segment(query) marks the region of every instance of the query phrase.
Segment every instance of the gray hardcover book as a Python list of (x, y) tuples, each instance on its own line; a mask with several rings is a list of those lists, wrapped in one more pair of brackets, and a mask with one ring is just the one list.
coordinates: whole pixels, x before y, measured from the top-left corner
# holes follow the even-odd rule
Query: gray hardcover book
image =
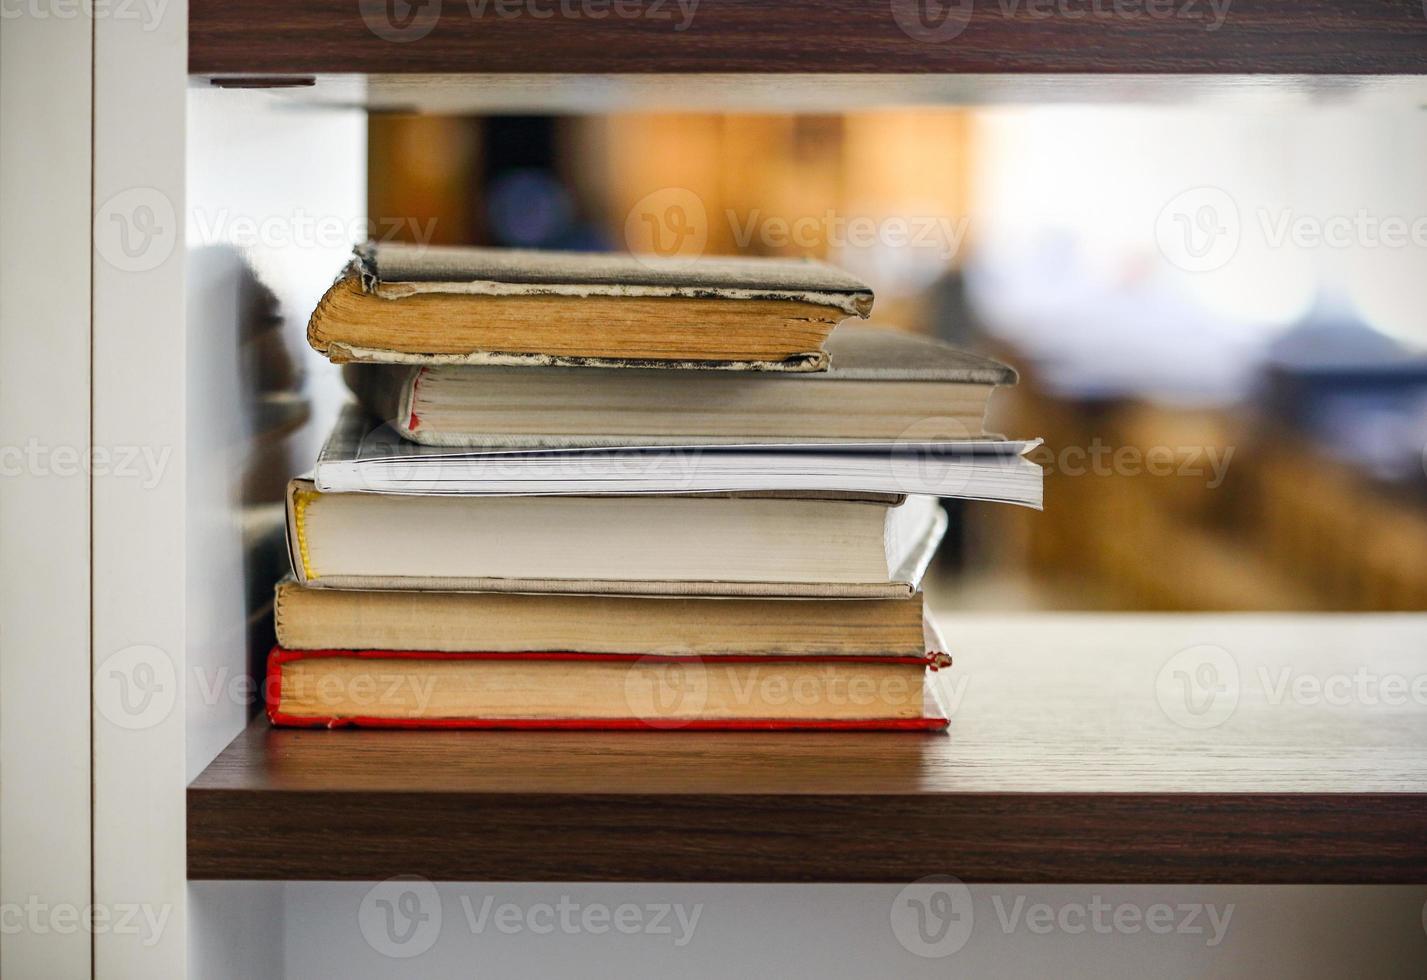
[(814, 260), (709, 256), (694, 260), (614, 253), (585, 253), (470, 247), (438, 247), (391, 243), (370, 243), (356, 248), (355, 267), (366, 290), (388, 299), (423, 293), (489, 295), (633, 296), (786, 300), (836, 306), (849, 316), (870, 314), (873, 298), (871, 289), (859, 279), (831, 265)]
[(985, 409), (994, 387), (1016, 383), (1011, 367), (931, 339), (890, 329), (843, 325), (829, 339), (830, 366), (824, 372), (756, 375), (715, 371), (583, 370), (549, 367), (347, 365), (345, 379), (368, 413), (391, 424), (405, 439), (432, 446), (544, 446), (552, 448), (651, 445), (730, 445), (765, 442), (941, 442), (981, 438)]

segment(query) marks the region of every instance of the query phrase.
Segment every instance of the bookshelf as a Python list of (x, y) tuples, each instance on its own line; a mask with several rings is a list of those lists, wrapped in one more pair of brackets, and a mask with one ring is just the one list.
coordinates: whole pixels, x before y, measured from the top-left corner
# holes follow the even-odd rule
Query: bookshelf
[[(967, 881), (1073, 883), (1408, 883), (1427, 878), (1427, 706), (1416, 702), (1389, 711), (1315, 704), (1281, 694), (1283, 680), (1352, 674), (1359, 644), (1373, 644), (1381, 674), (1414, 675), (1412, 617), (1178, 616), (1071, 616), (958, 623), (957, 664), (939, 678), (958, 705), (947, 735), (522, 733), (274, 731), (259, 718), (209, 766), (188, 791), (188, 864), (190, 878), (371, 880), (408, 872), (436, 880), (767, 882), (889, 882), (913, 880), (938, 869)], [(1184, 728), (1161, 703), (1155, 682), (1170, 650), (1208, 639), (1235, 655), (1241, 684), (1233, 714), (1214, 728)]]
[[(283, 936), (332, 900), (315, 881), (403, 873), (510, 880), (889, 881), (951, 871), (971, 881), (1420, 882), (1427, 878), (1427, 710), (1299, 710), (1245, 700), (1228, 723), (1207, 733), (1171, 727), (1144, 686), (1173, 642), (1262, 648), (1319, 673), (1355, 667), (1351, 654), (1396, 650), (1385, 668), (1415, 676), (1422, 617), (1076, 617), (956, 622), (971, 692), (945, 738), (271, 732), (228, 687), (260, 668), (246, 642), (239, 509), (227, 496), (239, 467), (227, 439), (244, 397), (236, 372), (234, 305), (199, 262), (183, 216), (202, 205), (206, 219), (361, 215), (362, 114), (291, 111), (312, 106), (443, 112), (610, 111), (651, 108), (817, 111), (870, 106), (1070, 102), (1402, 106), (1427, 105), (1427, 16), (1418, 0), (1236, 0), (1230, 20), (1211, 33), (1171, 21), (1008, 17), (981, 0), (964, 32), (949, 43), (923, 43), (899, 29), (886, 2), (700, 0), (698, 30), (675, 35), (636, 21), (472, 18), (454, 1), (420, 43), (390, 43), (370, 30), (353, 0), (172, 0), (153, 23), (133, 16), (6, 16), (0, 92), (6, 164), (1, 378), (7, 445), (156, 450), (168, 462), (151, 484), (117, 472), (6, 476), (3, 732), (3, 899), (108, 908), (137, 903), (171, 913), (162, 937), (71, 929), (5, 937), (0, 963), (6, 976), (278, 976)], [(152, 715), (132, 725), (110, 658), (138, 653), (174, 671)], [(257, 257), (320, 290), (346, 246), (329, 257), (316, 249), (269, 250)], [(114, 251), (125, 217), (151, 244), (136, 263)], [(857, 925), (875, 955), (888, 943), (883, 919)], [(241, 879), (310, 880), (311, 888), (242, 889)], [(195, 153), (193, 135), (207, 116), (209, 159)], [(73, 366), (68, 384), (56, 386), (43, 364)], [(197, 891), (195, 879), (235, 890)]]

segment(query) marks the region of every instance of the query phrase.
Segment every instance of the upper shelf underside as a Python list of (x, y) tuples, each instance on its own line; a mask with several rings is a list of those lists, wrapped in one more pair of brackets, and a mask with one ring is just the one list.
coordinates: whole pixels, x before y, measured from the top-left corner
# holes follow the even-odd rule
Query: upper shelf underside
[(883, 107), (1074, 104), (1126, 104), (1280, 111), (1319, 107), (1410, 110), (1427, 105), (1427, 76), (1183, 75), (1017, 75), (837, 74), (833, 75), (707, 74), (586, 75), (564, 74), (320, 74), (300, 76), (198, 76), (193, 79), (195, 89), (264, 87), (279, 100), (301, 106), (355, 107), (382, 112), (447, 114), (553, 113), (560, 114), (660, 111), (830, 113)]

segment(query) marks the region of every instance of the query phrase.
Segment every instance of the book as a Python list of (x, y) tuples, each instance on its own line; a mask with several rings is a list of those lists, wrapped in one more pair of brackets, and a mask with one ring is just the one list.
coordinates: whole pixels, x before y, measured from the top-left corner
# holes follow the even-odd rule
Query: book
[(905, 657), (668, 657), (621, 654), (436, 652), (432, 651), (292, 651), (277, 647), (269, 656), (266, 690), (268, 716), (275, 725), (315, 727), (459, 728), (732, 729), (843, 729), (932, 730), (946, 727), (926, 673), (951, 663), (945, 654)]
[(872, 290), (850, 274), (816, 261), (755, 258), (672, 259), (647, 256), (369, 243), (356, 247), (353, 261), (323, 296), (308, 322), (310, 345), (336, 362), (680, 367), (695, 365), (744, 370), (818, 371), (828, 363), (822, 344), (841, 320), (871, 313)]
[(893, 441), (932, 429), (940, 439), (961, 440), (981, 437), (987, 404), (995, 386), (1014, 384), (1016, 373), (1007, 366), (924, 337), (890, 329), (843, 326), (827, 341), (831, 362), (825, 373), (756, 375), (711, 371), (671, 371), (349, 364), (343, 371), (348, 384), (369, 414), (390, 423), (403, 438), (427, 445), (548, 447), (553, 448), (653, 445), (718, 445), (774, 441)]
[(288, 486), (288, 537), (292, 564), (298, 581), (315, 588), (870, 598), (912, 595), (947, 525), (936, 498), (910, 495), (898, 506), (849, 494), (702, 497), (698, 496), (444, 496), (317, 492), (310, 480), (298, 479)]
[(1042, 502), (1043, 471), (1025, 455), (1040, 443), (986, 438), (953, 442), (793, 443), (581, 449), (430, 447), (406, 441), (391, 426), (374, 424), (356, 405), (346, 406), (319, 454), (312, 478), (321, 492), (375, 492), (397, 494), (483, 494), (487, 495), (689, 493), (844, 491), (871, 494), (904, 495), (908, 493), (998, 501), (1040, 508)]
[(288, 650), (358, 649), (369, 650), (416, 649), (443, 652), (542, 652), (613, 653), (703, 656), (720, 654), (845, 656), (874, 652), (891, 656), (918, 656), (941, 646), (925, 629), (922, 593), (903, 599), (848, 601), (833, 599), (724, 599), (595, 595), (362, 591), (307, 588), (290, 579), (277, 584), (274, 601), (277, 642)]

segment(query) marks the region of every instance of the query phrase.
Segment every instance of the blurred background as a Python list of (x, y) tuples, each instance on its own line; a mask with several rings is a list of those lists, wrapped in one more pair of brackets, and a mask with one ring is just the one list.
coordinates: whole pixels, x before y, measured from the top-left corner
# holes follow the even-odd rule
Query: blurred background
[(1427, 607), (1427, 180), (1427, 116), (1336, 112), (1330, 107), (1282, 114), (1092, 107), (925, 109), (814, 116), (709, 114), (476, 118), (382, 115), (369, 119), (368, 216), (376, 233), (409, 240), (588, 250), (631, 248), (673, 254), (813, 255), (847, 267), (876, 289), (875, 321), (981, 350), (1016, 365), (1022, 382), (993, 400), (992, 431), (1046, 440), (1033, 457), (1046, 468), (1046, 512), (977, 504), (959, 506), (961, 525), (944, 546), (930, 588), (941, 607), (1187, 610), (1419, 610)]
[[(1286, 108), (1059, 106), (886, 110), (829, 115), (660, 114), (461, 117), (372, 113), (364, 136), (339, 135), (365, 154), (366, 230), (375, 239), (587, 250), (630, 249), (676, 254), (808, 255), (856, 272), (876, 289), (875, 321), (989, 353), (1017, 367), (1022, 383), (993, 397), (990, 431), (1046, 440), (1032, 457), (1046, 469), (1046, 511), (950, 502), (959, 518), (927, 583), (940, 609), (1277, 610), (1424, 610), (1427, 596), (1427, 112), (1335, 106), (1330, 92), (1315, 105)], [(330, 367), (301, 347), (301, 325), (358, 231), (311, 249), (285, 249), (280, 262), (248, 257), (281, 296), (287, 340), (314, 396), (311, 434), (327, 429), (320, 405), (341, 397)], [(213, 172), (264, 163), (230, 159), (233, 120), (193, 120)], [(277, 476), (247, 499), (279, 499), (282, 479), (305, 466), (269, 461), (254, 470)], [(293, 114), (291, 139), (324, 139), (314, 118)], [(303, 386), (269, 365), (260, 391)], [(250, 304), (264, 323), (277, 321), (260, 290)], [(335, 190), (302, 188), (308, 203), (328, 192), (342, 214)], [(275, 393), (267, 412), (289, 410)]]

